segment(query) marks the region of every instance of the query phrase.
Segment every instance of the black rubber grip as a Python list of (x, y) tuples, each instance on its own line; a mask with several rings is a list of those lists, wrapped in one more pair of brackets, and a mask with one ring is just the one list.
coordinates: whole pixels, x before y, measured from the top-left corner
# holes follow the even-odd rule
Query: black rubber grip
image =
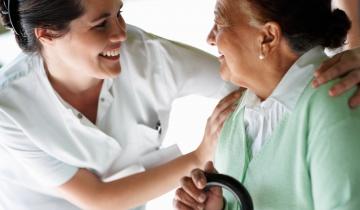
[(239, 182), (235, 179), (234, 178), (227, 175), (222, 174), (206, 173), (205, 174), (205, 175), (207, 179), (207, 185), (208, 187), (215, 186), (219, 186), (224, 188), (231, 192), (236, 198), (241, 205), (241, 209), (244, 210), (253, 210), (253, 203), (250, 195), (246, 188)]

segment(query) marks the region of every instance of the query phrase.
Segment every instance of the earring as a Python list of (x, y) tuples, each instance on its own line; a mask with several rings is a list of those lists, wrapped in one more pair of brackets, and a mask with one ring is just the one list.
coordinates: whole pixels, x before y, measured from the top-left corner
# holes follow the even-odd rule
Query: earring
[(264, 54), (261, 52), (259, 56), (259, 59), (262, 60), (265, 58)]

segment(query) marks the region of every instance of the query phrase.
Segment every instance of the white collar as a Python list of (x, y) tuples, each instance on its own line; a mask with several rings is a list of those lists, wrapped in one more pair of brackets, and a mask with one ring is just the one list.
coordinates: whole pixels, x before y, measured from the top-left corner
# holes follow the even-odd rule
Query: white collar
[(283, 77), (276, 87), (272, 93), (265, 101), (261, 102), (259, 98), (251, 90), (247, 90), (243, 97), (241, 102), (240, 107), (254, 108), (259, 107), (267, 107), (275, 101), (279, 103), (284, 106), (286, 110), (291, 111), (294, 109), (300, 96), (313, 77), (314, 72), (321, 63), (328, 58), (324, 52), (324, 47), (318, 46), (313, 48), (304, 54), (294, 63)]

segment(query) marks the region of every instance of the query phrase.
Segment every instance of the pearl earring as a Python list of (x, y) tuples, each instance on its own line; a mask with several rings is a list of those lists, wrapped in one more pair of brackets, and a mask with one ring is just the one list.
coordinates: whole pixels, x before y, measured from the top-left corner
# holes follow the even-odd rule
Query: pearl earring
[(259, 58), (261, 60), (263, 60), (265, 57), (263, 53), (260, 53)]

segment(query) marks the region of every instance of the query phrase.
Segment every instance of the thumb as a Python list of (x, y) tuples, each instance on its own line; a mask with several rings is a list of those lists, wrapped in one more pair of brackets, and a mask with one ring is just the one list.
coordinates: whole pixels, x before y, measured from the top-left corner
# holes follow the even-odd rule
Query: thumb
[(218, 173), (214, 166), (213, 162), (212, 161), (208, 161), (205, 165), (204, 171), (206, 172), (213, 173)]

